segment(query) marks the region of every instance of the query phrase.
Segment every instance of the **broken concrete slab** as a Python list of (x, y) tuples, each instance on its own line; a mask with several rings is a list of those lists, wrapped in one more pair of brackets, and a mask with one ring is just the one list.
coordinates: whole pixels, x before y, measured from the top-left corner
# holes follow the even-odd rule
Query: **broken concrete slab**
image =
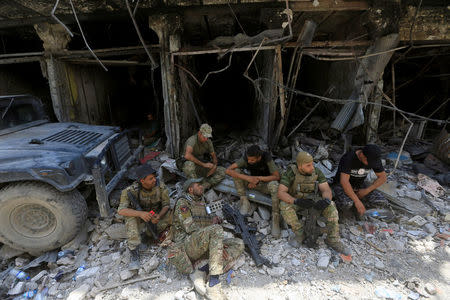
[(423, 174), (418, 174), (418, 181), (417, 185), (422, 188), (426, 191), (430, 193), (432, 195), (436, 197), (444, 197), (446, 193), (445, 189), (435, 180), (434, 180), (427, 176)]
[[(270, 197), (270, 196), (264, 194), (258, 191), (252, 190), (247, 190), (247, 196), (250, 201), (254, 202), (268, 206), (272, 206), (272, 201)], [(233, 180), (229, 179), (230, 178), (225, 178), (222, 182), (214, 187), (213, 188), (214, 190), (222, 192), (222, 193), (234, 195), (234, 196), (239, 197), (239, 195), (235, 189)]]
[(421, 227), (427, 223), (427, 221), (422, 217), (418, 215), (417, 215), (409, 219), (408, 223), (414, 225), (418, 227)]

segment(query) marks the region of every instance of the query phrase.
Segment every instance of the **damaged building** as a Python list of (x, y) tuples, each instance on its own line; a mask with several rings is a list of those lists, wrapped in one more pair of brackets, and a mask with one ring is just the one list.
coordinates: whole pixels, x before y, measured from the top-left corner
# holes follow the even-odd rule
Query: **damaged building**
[[(449, 10), (444, 1), (425, 1), (419, 5), (414, 1), (166, 1), (34, 1), (6, 0), (0, 6), (0, 32), (2, 40), (0, 94), (31, 93), (41, 98), (55, 120), (114, 125), (129, 128), (143, 123), (150, 112), (158, 122), (165, 147), (172, 155), (177, 156), (184, 140), (203, 123), (210, 123), (215, 129), (215, 138), (225, 137), (231, 132), (252, 134), (271, 149), (286, 144), (286, 138), (301, 131), (333, 138), (353, 136), (355, 143), (374, 142), (381, 137), (403, 137), (412, 121), (411, 137), (435, 137), (444, 124), (417, 118), (415, 114), (441, 120), (448, 119), (448, 22)], [(400, 115), (393, 107), (414, 114)]]

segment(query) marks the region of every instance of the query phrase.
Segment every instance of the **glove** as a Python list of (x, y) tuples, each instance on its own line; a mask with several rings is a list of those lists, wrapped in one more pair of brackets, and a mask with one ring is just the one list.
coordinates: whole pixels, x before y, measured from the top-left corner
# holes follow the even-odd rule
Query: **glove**
[(298, 207), (307, 208), (305, 209), (310, 208), (314, 206), (314, 201), (311, 199), (303, 199), (297, 198), (296, 200), (295, 198), (294, 204), (300, 206)]
[(314, 204), (314, 208), (317, 210), (322, 211), (326, 208), (331, 204), (331, 200), (327, 198), (325, 198), (318, 201)]

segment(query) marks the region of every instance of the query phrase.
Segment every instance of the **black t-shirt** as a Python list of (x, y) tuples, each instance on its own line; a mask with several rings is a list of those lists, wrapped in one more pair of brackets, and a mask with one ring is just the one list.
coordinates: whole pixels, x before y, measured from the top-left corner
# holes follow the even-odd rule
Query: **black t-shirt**
[(264, 152), (263, 151), (262, 156), (260, 161), (254, 164), (249, 164), (246, 155), (244, 155), (241, 159), (236, 162), (238, 168), (244, 168), (248, 170), (250, 172), (251, 176), (269, 176), (278, 170), (269, 152)]
[(355, 151), (349, 151), (343, 155), (339, 163), (338, 170), (334, 179), (334, 183), (340, 183), (340, 174), (345, 173), (350, 175), (350, 183), (353, 188), (359, 188), (363, 186), (364, 181), (371, 169), (376, 173), (383, 172), (384, 168), (380, 158), (376, 163), (372, 165), (364, 165), (358, 158)]

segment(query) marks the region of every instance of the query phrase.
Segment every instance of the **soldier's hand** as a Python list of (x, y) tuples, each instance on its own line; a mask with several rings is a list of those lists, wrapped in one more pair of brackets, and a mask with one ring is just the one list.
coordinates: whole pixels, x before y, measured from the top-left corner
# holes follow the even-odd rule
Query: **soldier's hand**
[(325, 198), (318, 201), (314, 204), (314, 208), (317, 210), (322, 211), (326, 208), (331, 204), (331, 200), (327, 198)]
[(207, 177), (211, 176), (216, 170), (217, 169), (217, 165), (213, 165), (215, 166), (209, 170), (206, 176)]
[(214, 164), (209, 162), (210, 163), (205, 163), (204, 166), (205, 168), (212, 169), (215, 165)]
[(146, 222), (149, 222), (152, 218), (152, 216), (150, 212), (141, 211), (139, 217)]
[(160, 218), (159, 214), (154, 214), (151, 220), (151, 221), (153, 224), (157, 224), (159, 222)]
[(259, 182), (260, 181), (258, 177), (250, 177), (248, 182), (251, 184), (255, 185), (256, 186)]
[(214, 225), (215, 224), (220, 224), (224, 221), (218, 216), (214, 216), (212, 221)]
[(248, 184), (248, 188), (252, 189), (256, 188), (256, 184), (250, 183)]
[(368, 189), (361, 189), (357, 191), (356, 190), (356, 194), (360, 199), (368, 195), (369, 193)]
[(365, 207), (361, 201), (357, 201), (359, 202), (355, 202), (355, 206), (359, 214), (359, 215), (363, 216), (366, 211), (366, 208)]

